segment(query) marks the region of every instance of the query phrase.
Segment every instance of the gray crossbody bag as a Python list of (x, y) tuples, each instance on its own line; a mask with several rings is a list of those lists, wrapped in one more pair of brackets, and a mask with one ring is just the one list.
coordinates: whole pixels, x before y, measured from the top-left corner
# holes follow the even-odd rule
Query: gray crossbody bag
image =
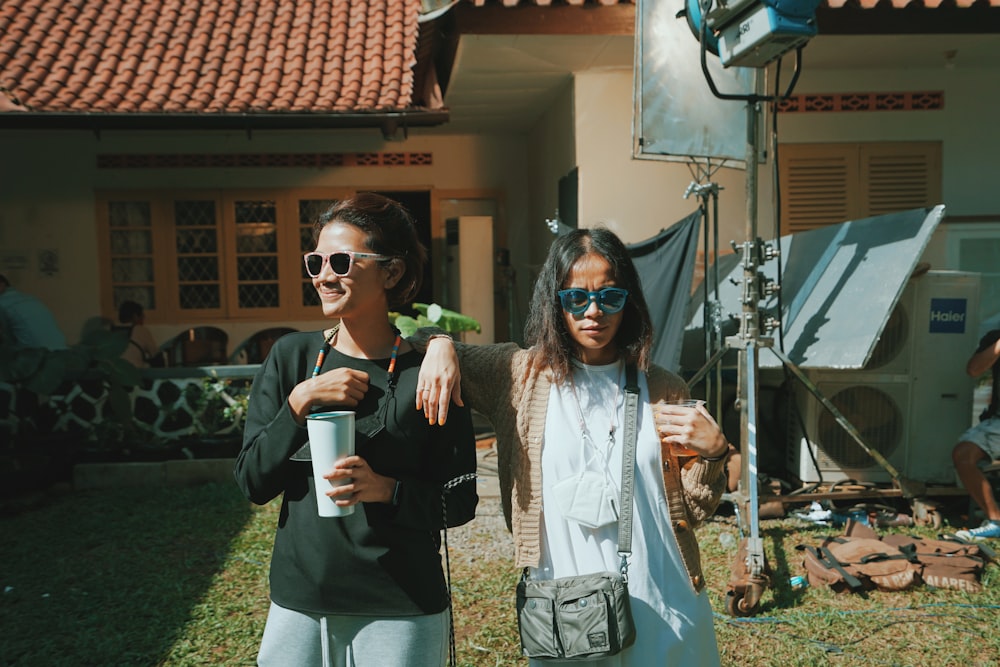
[(630, 607), (627, 585), (628, 557), (631, 553), (632, 514), (638, 415), (638, 385), (636, 367), (630, 363), (626, 370), (625, 403), (625, 424), (618, 543), (621, 564), (619, 572), (605, 572), (546, 580), (530, 580), (526, 567), (517, 586), (517, 616), (523, 655), (530, 658), (573, 660), (598, 660), (617, 654), (635, 642), (635, 630)]

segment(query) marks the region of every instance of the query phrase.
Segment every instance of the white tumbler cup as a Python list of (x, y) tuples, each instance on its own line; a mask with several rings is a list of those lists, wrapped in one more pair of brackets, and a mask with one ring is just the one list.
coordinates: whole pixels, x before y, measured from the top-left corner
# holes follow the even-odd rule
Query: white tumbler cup
[(324, 492), (332, 486), (337, 486), (349, 483), (347, 479), (338, 481), (326, 480), (323, 476), (331, 471), (335, 462), (340, 459), (355, 454), (355, 413), (351, 411), (336, 411), (307, 415), (306, 421), (310, 445), (311, 459), (315, 483), (318, 512), (320, 517), (340, 517), (352, 514), (355, 506), (340, 507)]

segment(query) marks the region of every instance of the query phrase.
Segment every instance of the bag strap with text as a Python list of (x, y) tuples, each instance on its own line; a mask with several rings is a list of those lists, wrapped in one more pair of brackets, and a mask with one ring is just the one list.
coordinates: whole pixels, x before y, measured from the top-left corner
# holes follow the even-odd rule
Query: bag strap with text
[(623, 579), (627, 581), (627, 557), (631, 554), (632, 528), (632, 513), (638, 419), (638, 405), (639, 391), (637, 370), (634, 364), (628, 364), (626, 370), (625, 397), (625, 409), (621, 497), (621, 513), (619, 520), (618, 550), (621, 557), (621, 571)]

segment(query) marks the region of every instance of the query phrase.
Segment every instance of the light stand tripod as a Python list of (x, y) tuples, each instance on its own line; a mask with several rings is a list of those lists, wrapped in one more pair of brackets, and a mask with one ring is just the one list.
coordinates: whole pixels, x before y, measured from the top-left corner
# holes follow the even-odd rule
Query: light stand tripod
[[(769, 573), (759, 528), (757, 469), (757, 409), (759, 358), (758, 348), (771, 345), (771, 340), (760, 336), (762, 328), (769, 331), (777, 323), (770, 317), (762, 324), (757, 305), (764, 296), (773, 293), (779, 287), (760, 273), (759, 268), (766, 261), (777, 257), (777, 251), (758, 237), (758, 185), (759, 123), (761, 103), (775, 99), (755, 94), (733, 95), (722, 93), (718, 90), (708, 68), (706, 56), (707, 31), (706, 23), (701, 21), (701, 67), (712, 93), (719, 99), (744, 101), (746, 105), (746, 188), (747, 198), (745, 240), (741, 246), (743, 274), (739, 333), (728, 338), (712, 355), (700, 371), (690, 380), (690, 384), (697, 384), (710, 368), (715, 367), (730, 348), (738, 351), (738, 377), (736, 402), (740, 411), (741, 455), (741, 477), (735, 505), (740, 523), (741, 539), (727, 592), (726, 607), (731, 616), (748, 616), (754, 614), (764, 589), (770, 584)], [(796, 53), (796, 69), (785, 95), (789, 95), (798, 79), (801, 62), (801, 46)]]
[[(706, 355), (722, 346), (721, 319), (721, 306), (719, 288), (718, 247), (718, 196), (720, 188), (717, 183), (709, 181), (705, 183), (700, 182), (700, 173), (684, 192), (685, 199), (694, 193), (698, 198), (702, 223), (704, 253), (703, 258), (704, 273), (702, 282), (703, 290), (703, 330)], [(721, 422), (722, 391), (721, 368), (718, 364), (715, 368), (714, 378), (706, 375), (705, 395), (710, 407), (715, 409), (717, 418)], [(708, 275), (709, 267), (713, 270), (712, 282), (714, 294), (710, 294)], [(705, 176), (711, 179), (712, 171), (710, 162), (705, 168)], [(699, 163), (695, 162), (688, 167), (699, 168)], [(710, 227), (712, 236), (710, 245)]]
[[(801, 63), (801, 46), (797, 51), (795, 74), (786, 92), (780, 97), (753, 95), (729, 95), (718, 92), (708, 71), (703, 46), (701, 55), (704, 74), (714, 95), (719, 98), (746, 102), (747, 119), (746, 176), (747, 204), (744, 242), (736, 248), (742, 256), (741, 308), (738, 333), (725, 339), (725, 344), (714, 351), (704, 365), (688, 382), (695, 386), (713, 367), (717, 367), (726, 351), (738, 351), (738, 375), (736, 403), (740, 411), (741, 469), (739, 490), (730, 495), (736, 508), (741, 534), (740, 545), (733, 563), (731, 578), (727, 588), (726, 609), (733, 616), (749, 616), (756, 613), (763, 592), (770, 583), (770, 574), (759, 529), (758, 452), (758, 436), (759, 349), (769, 347), (781, 362), (823, 406), (852, 439), (890, 475), (904, 497), (911, 499), (926, 492), (925, 485), (904, 479), (879, 451), (867, 443), (851, 423), (783, 352), (773, 347), (773, 340), (765, 335), (780, 325), (774, 317), (761, 315), (758, 304), (781, 288), (759, 270), (763, 264), (778, 257), (778, 249), (758, 237), (758, 177), (757, 164), (761, 103), (773, 101), (789, 95), (798, 77)], [(706, 331), (706, 346), (712, 342), (710, 333)], [(705, 309), (710, 309), (706, 286)], [(718, 290), (718, 276), (714, 281)]]

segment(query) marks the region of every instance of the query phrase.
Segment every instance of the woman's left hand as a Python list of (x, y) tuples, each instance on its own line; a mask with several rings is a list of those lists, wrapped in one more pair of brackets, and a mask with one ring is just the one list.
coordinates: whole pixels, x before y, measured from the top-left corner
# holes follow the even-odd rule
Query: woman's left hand
[(326, 495), (334, 499), (336, 504), (341, 507), (348, 507), (361, 502), (377, 502), (386, 503), (391, 502), (393, 492), (395, 485), (395, 480), (375, 473), (363, 458), (356, 455), (352, 455), (339, 460), (334, 465), (332, 471), (323, 476), (326, 480), (336, 481), (348, 479), (348, 483), (337, 487), (333, 487), (326, 491)]
[(461, 374), (458, 357), (450, 338), (432, 339), (428, 344), (418, 377), (416, 400), (416, 409), (423, 412), (430, 425), (438, 424), (445, 425), (451, 399), (459, 406), (464, 406), (461, 396)]
[(714, 458), (722, 456), (728, 451), (729, 445), (718, 424), (702, 403), (694, 407), (686, 407), (667, 405), (659, 407), (666, 417), (658, 426), (661, 438), (666, 443), (695, 452), (703, 457)]

